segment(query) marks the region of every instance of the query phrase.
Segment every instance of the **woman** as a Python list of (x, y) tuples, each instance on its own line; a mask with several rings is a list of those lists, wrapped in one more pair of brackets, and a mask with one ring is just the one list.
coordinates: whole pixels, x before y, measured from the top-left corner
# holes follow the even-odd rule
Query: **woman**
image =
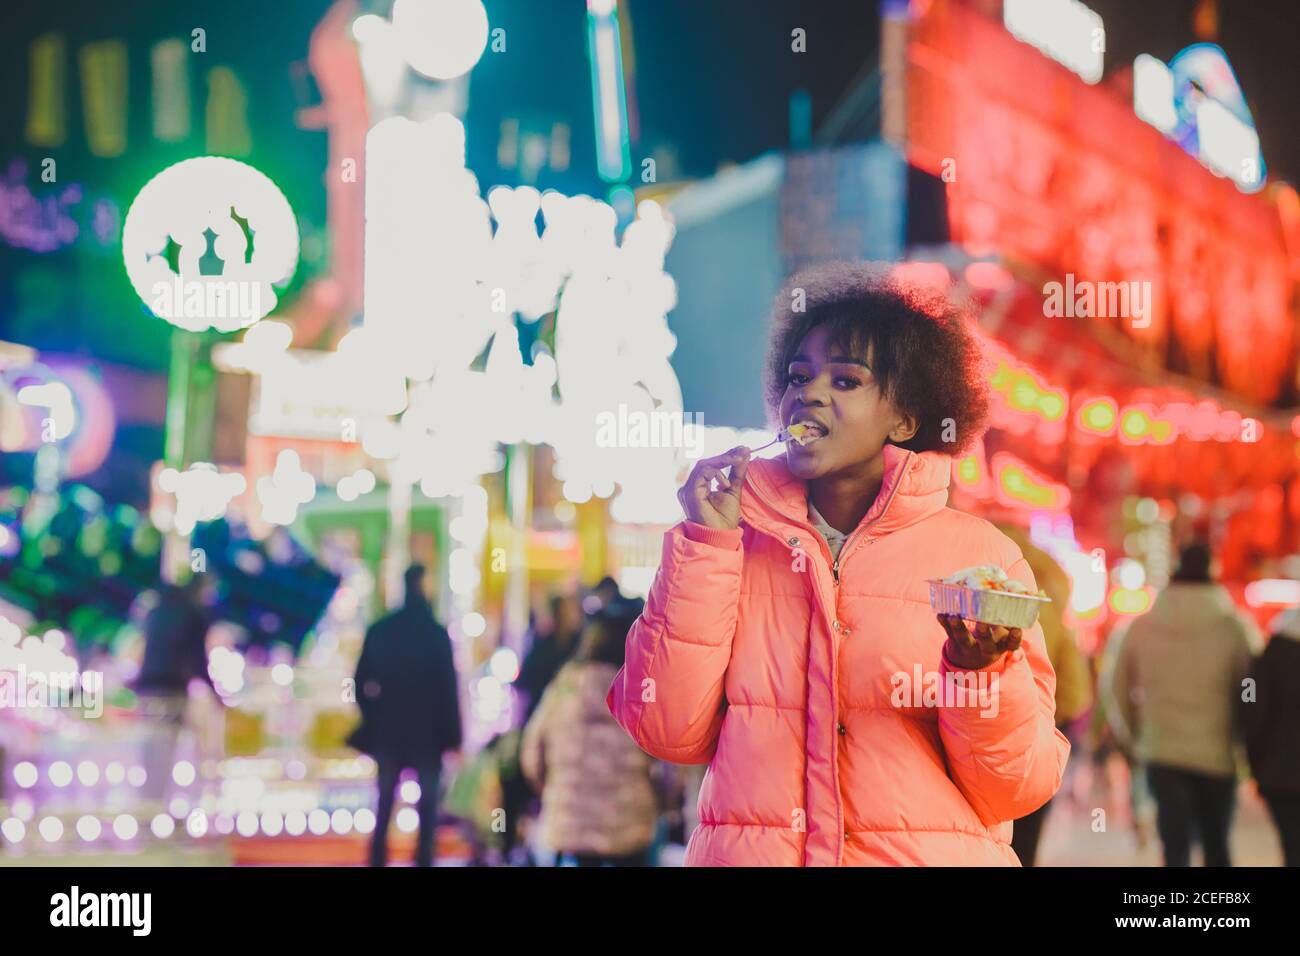
[[(807, 422), (819, 436), (805, 446), (791, 442), (784, 457), (753, 461), (744, 447), (698, 463), (678, 494), (687, 517), (665, 535), (662, 560), (645, 609), (628, 636), (626, 661), (607, 695), (609, 710), (647, 753), (677, 763), (708, 763), (686, 865), (1019, 865), (1010, 845), (1011, 822), (1043, 806), (1059, 787), (1070, 744), (1054, 725), (1054, 677), (1038, 625), (1021, 632), (937, 617), (929, 606), (927, 581), (972, 565), (993, 563), (1032, 588), (1034, 578), (1016, 546), (984, 520), (945, 507), (952, 460), (982, 429), (987, 410), (978, 346), (958, 315), (938, 303), (926, 304), (859, 266), (838, 265), (798, 276), (778, 301), (766, 381), (769, 408), (782, 426)], [(986, 689), (986, 695), (920, 693), (917, 677), (931, 689), (957, 679)]]
[(617, 602), (602, 609), (587, 627), (575, 659), (561, 667), (524, 730), (520, 761), (525, 776), (542, 795), (540, 825), (543, 842), (558, 853), (558, 860), (573, 857), (579, 866), (646, 866), (659, 812), (652, 776), (654, 761), (634, 745), (607, 713), (603, 699), (622, 662), (626, 636), (643, 605), (639, 602)]

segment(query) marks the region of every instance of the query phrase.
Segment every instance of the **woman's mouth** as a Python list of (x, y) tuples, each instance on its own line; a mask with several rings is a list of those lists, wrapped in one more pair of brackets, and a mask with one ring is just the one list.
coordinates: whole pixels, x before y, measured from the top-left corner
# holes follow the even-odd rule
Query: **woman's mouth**
[(810, 421), (794, 422), (786, 428), (785, 440), (797, 447), (803, 447), (820, 440), (826, 436), (826, 429), (820, 424)]

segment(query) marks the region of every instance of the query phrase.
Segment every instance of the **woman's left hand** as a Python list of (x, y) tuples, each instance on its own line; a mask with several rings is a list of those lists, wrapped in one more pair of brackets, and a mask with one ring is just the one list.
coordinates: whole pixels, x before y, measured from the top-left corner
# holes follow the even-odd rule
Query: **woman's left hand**
[(1017, 649), (1022, 641), (1022, 629), (976, 622), (973, 634), (964, 619), (957, 615), (940, 615), (936, 616), (948, 635), (945, 651), (950, 662), (964, 669), (980, 669), (1000, 660), (1003, 654)]

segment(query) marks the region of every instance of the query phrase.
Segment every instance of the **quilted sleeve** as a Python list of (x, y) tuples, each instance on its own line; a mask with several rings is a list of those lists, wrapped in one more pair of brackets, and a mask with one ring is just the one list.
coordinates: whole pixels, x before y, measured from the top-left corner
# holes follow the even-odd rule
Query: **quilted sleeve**
[[(984, 668), (973, 671), (960, 669), (942, 655), (940, 673), (944, 687), (953, 678), (976, 681), (971, 687), (986, 687), (988, 693), (968, 694), (957, 700), (962, 706), (940, 706), (939, 729), (954, 781), (986, 826), (1020, 818), (1043, 806), (1058, 791), (1070, 749), (1068, 740), (1056, 727), (1054, 717), (1055, 676), (1047, 655), (1042, 628), (1037, 624), (1023, 632), (1021, 647)], [(1033, 573), (1017, 549), (1017, 559), (1006, 569), (1009, 576), (1036, 588)]]
[(723, 690), (737, 619), (743, 559), (742, 531), (712, 529), (684, 520), (665, 534), (662, 559), (644, 609), (626, 637), (626, 662), (615, 678), (606, 699), (610, 712), (644, 751), (665, 761), (682, 764), (708, 763), (715, 751), (725, 709)]

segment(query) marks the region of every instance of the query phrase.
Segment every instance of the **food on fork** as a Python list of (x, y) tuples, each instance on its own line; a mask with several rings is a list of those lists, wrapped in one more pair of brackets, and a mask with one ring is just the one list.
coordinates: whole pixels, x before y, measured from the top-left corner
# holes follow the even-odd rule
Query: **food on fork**
[(792, 440), (804, 445), (816, 438), (821, 436), (820, 430), (805, 422), (798, 422), (790, 425), (781, 431), (778, 440), (785, 442)]
[(797, 422), (779, 430), (775, 438), (765, 444), (751, 450), (751, 453), (761, 451), (770, 446), (777, 443), (785, 443), (793, 441), (803, 446), (824, 436), (826, 432), (823, 427), (813, 422)]

